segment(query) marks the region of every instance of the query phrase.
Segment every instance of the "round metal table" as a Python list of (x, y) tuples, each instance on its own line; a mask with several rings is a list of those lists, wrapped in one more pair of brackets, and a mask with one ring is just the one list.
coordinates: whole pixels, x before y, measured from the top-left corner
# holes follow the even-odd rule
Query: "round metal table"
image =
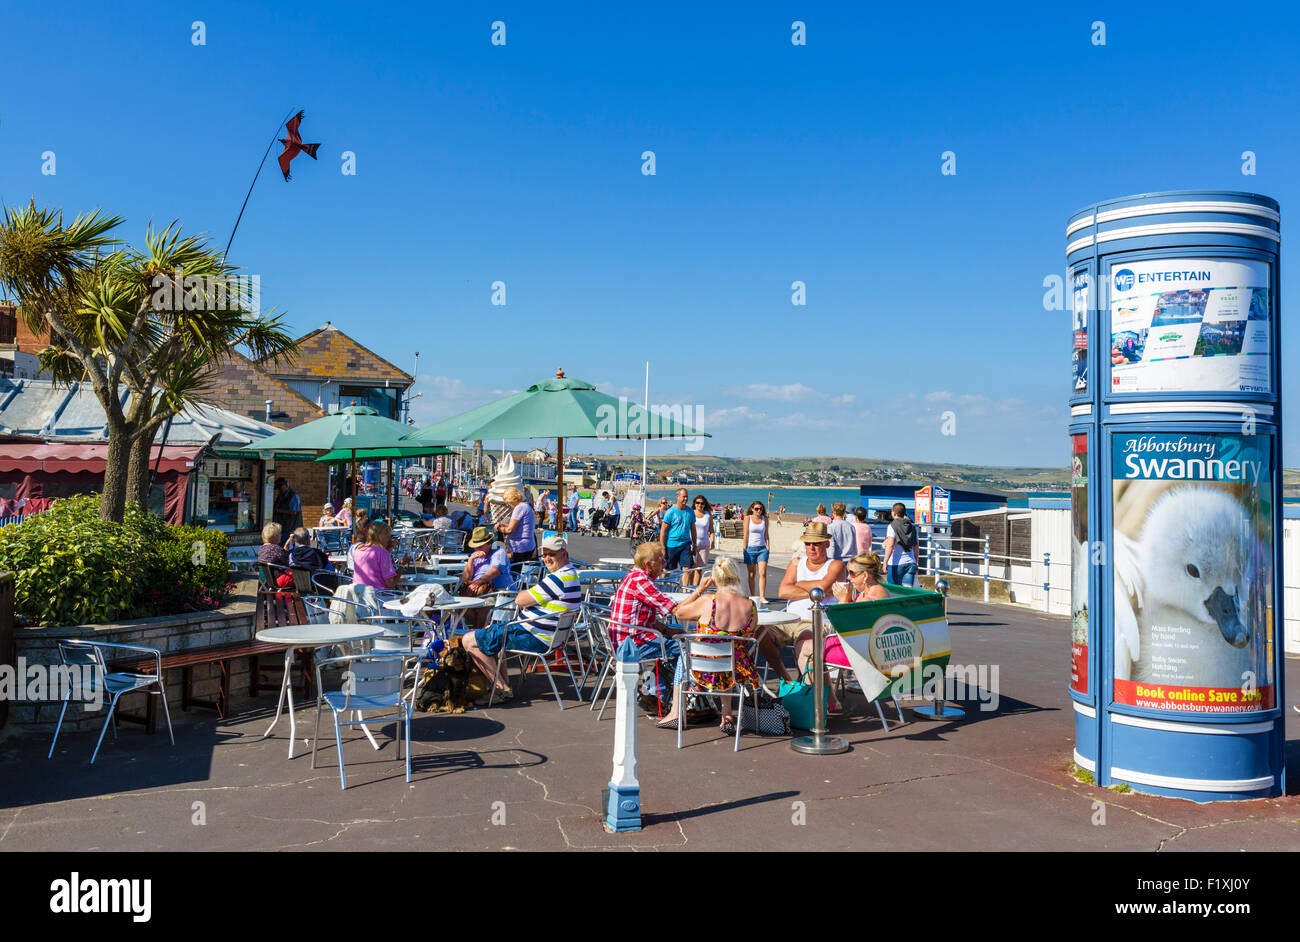
[(287, 626), (265, 629), (256, 633), (257, 640), (265, 642), (290, 645), (285, 652), (284, 673), (275, 718), (262, 737), (268, 737), (279, 721), (287, 699), (291, 732), (289, 744), (289, 758), (293, 759), (296, 736), (295, 708), (290, 678), (292, 662), (296, 651), (302, 648), (317, 648), (336, 644), (373, 639), (384, 634), (384, 629), (374, 626), (353, 623), (335, 624), (328, 623)]

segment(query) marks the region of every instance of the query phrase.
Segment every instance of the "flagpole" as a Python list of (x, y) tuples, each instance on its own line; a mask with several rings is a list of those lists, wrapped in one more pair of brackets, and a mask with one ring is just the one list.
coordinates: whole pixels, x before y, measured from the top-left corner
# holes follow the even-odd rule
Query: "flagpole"
[(268, 146), (246, 195), (223, 255), (223, 262), (228, 253), (248, 202), (249, 198), (271, 149), (277, 141), (281, 129), (295, 112), (292, 109), (278, 125)]
[[(648, 438), (643, 438), (643, 457), (641, 483), (642, 504), (644, 508), (648, 508), (647, 450)], [(647, 435), (649, 418), (648, 411), (649, 367), (649, 361), (645, 363), (645, 396), (644, 407), (646, 414), (644, 418), (647, 425)]]

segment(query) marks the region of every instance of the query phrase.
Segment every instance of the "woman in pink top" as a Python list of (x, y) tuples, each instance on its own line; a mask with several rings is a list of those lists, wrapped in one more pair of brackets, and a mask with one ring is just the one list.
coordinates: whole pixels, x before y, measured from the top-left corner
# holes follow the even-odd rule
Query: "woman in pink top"
[(368, 542), (357, 547), (353, 553), (353, 579), (355, 584), (370, 586), (377, 589), (395, 588), (399, 580), (399, 574), (393, 562), (389, 549), (390, 528), (383, 521), (370, 524)]
[(857, 555), (870, 554), (873, 540), (873, 536), (870, 526), (866, 521), (867, 513), (866, 509), (860, 506), (854, 510), (856, 519), (853, 523), (857, 539)]

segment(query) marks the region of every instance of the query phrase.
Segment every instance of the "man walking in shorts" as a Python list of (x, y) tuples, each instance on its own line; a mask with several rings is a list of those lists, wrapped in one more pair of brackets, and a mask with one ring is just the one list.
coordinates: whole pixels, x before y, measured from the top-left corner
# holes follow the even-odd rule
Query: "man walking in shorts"
[(670, 570), (690, 568), (694, 566), (694, 512), (687, 509), (688, 491), (683, 487), (676, 492), (676, 504), (665, 513), (660, 526), (660, 541), (665, 548), (665, 567)]

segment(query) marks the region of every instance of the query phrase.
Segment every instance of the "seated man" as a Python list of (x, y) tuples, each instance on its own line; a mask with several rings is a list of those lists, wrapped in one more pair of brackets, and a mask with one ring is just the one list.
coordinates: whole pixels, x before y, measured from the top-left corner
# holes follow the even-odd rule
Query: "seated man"
[[(831, 587), (844, 577), (845, 562), (828, 557), (830, 536), (826, 523), (815, 521), (808, 524), (801, 538), (806, 556), (794, 560), (787, 566), (778, 594), (780, 598), (791, 600), (786, 610), (798, 614), (802, 620), (789, 624), (768, 626), (760, 636), (759, 649), (768, 663), (780, 676), (790, 678), (780, 659), (779, 645), (793, 645), (796, 649), (797, 677), (803, 675), (813, 651), (812, 604), (808, 594), (812, 588), (821, 588), (825, 594), (823, 605), (834, 604), (837, 600)], [(829, 698), (829, 711), (838, 714), (839, 708), (832, 691)]]
[[(648, 660), (660, 658), (660, 645), (653, 635), (625, 627), (655, 628), (656, 615), (670, 616), (679, 604), (665, 595), (653, 582), (664, 573), (665, 558), (663, 545), (654, 541), (638, 545), (634, 554), (634, 566), (621, 581), (612, 601), (610, 640), (616, 650), (626, 643), (631, 649), (623, 654), (625, 659)], [(680, 651), (676, 640), (668, 636), (663, 651), (666, 658), (656, 677), (656, 698), (643, 701), (641, 706), (658, 711), (658, 705), (668, 699), (668, 678), (674, 676)], [(662, 728), (676, 728), (676, 714), (671, 706), (668, 713), (658, 725)], [(712, 583), (707, 577), (686, 601), (695, 602)], [(695, 629), (663, 626), (661, 630), (664, 635), (678, 634)]]
[[(494, 624), (465, 635), (462, 643), (486, 677), (491, 678), (497, 670), (496, 655), (505, 647), (543, 653), (551, 646), (559, 616), (565, 612), (576, 609), (581, 603), (580, 581), (577, 572), (570, 563), (565, 539), (558, 534), (543, 540), (541, 548), (542, 560), (548, 572), (536, 586), (520, 591), (515, 598), (521, 617), (527, 619), (525, 624), (506, 629), (504, 625)], [(504, 675), (498, 679), (497, 699), (509, 700), (511, 695), (508, 679)]]
[[(471, 596), (481, 596), (499, 590), (508, 588), (512, 581), (509, 558), (504, 548), (494, 547), (494, 534), (488, 528), (479, 526), (474, 530), (468, 541), (470, 555), (463, 572), (464, 594)], [(481, 628), (485, 622), (491, 609), (485, 607), (467, 610), (464, 622), (474, 628)]]
[(333, 567), (325, 553), (311, 543), (311, 535), (307, 529), (302, 527), (293, 530), (290, 547), (288, 553), (290, 565), (308, 569), (314, 571), (333, 571)]

